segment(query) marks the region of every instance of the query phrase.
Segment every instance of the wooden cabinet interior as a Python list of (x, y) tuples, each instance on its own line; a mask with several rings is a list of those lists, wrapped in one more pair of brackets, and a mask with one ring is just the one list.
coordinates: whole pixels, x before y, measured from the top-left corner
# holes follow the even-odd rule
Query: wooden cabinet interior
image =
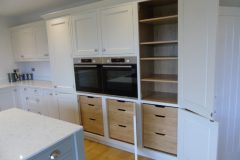
[(178, 81), (178, 0), (172, 0), (168, 1), (164, 0), (154, 0), (150, 1), (139, 3), (139, 25), (140, 47), (141, 71), (141, 77), (142, 99), (145, 100), (170, 103), (177, 103)]

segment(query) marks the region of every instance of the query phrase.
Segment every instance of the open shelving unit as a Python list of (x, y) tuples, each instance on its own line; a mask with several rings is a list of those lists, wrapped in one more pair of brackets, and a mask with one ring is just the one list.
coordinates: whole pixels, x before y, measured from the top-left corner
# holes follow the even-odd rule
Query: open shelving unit
[(178, 95), (178, 0), (152, 0), (139, 3), (139, 25), (140, 47), (141, 81), (142, 100), (176, 104)]

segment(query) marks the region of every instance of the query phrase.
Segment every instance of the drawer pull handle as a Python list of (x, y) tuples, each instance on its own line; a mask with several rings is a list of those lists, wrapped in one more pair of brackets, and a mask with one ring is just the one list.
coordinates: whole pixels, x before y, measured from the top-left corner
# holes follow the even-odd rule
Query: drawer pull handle
[(155, 132), (156, 135), (165, 136), (166, 134), (159, 133)]
[(91, 106), (95, 106), (96, 105), (90, 104), (87, 105)]
[(91, 98), (91, 99), (95, 97), (89, 96), (87, 96), (87, 98)]
[(49, 157), (51, 160), (55, 160), (59, 158), (61, 154), (62, 153), (58, 150), (56, 150), (52, 152)]
[(94, 121), (96, 121), (96, 119), (90, 118), (89, 119), (89, 120)]
[(159, 115), (155, 115), (156, 117), (165, 118), (166, 116)]
[(126, 102), (122, 100), (117, 100), (117, 102), (124, 103)]
[(118, 109), (118, 111), (126, 112), (125, 111), (127, 110), (123, 109)]
[(155, 107), (160, 108), (166, 108), (166, 106), (158, 105), (154, 105)]
[(118, 125), (119, 127), (126, 128), (127, 126), (122, 125)]

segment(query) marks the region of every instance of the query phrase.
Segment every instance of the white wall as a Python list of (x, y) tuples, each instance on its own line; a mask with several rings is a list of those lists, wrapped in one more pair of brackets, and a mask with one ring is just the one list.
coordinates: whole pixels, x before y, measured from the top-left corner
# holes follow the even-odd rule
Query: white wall
[(217, 61), (216, 66), (217, 64), (216, 81), (216, 106), (217, 112), (216, 117), (219, 124), (219, 145), (218, 160), (240, 160), (240, 8), (228, 8), (224, 7), (226, 8), (221, 8), (220, 12), (218, 38)]
[(6, 18), (2, 17), (0, 17), (0, 83), (5, 82), (7, 82), (7, 73), (12, 71), (13, 70), (15, 66), (14, 63), (13, 56), (11, 48), (11, 42), (10, 33), (8, 29), (8, 22)]
[[(21, 62), (23, 63), (18, 63), (17, 65), (20, 71), (20, 72), (25, 73), (33, 73), (34, 75), (34, 79), (37, 80), (51, 80), (51, 72), (50, 63), (48, 62)], [(32, 68), (36, 69), (34, 70), (36, 71), (32, 72)]]

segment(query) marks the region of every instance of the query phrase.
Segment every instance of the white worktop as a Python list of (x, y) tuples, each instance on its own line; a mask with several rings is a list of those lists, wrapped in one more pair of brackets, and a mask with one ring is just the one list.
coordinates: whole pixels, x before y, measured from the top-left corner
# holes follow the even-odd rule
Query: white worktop
[(47, 81), (33, 80), (29, 80), (25, 81), (22, 81), (10, 83), (6, 83), (0, 84), (0, 89), (3, 88), (13, 87), (20, 86), (32, 87), (47, 88), (53, 88), (53, 85), (51, 81)]
[(77, 125), (58, 120), (39, 115), (14, 108), (12, 109), (0, 112), (0, 160), (12, 160), (27, 159), (35, 155), (76, 132), (82, 130), (82, 127)]

